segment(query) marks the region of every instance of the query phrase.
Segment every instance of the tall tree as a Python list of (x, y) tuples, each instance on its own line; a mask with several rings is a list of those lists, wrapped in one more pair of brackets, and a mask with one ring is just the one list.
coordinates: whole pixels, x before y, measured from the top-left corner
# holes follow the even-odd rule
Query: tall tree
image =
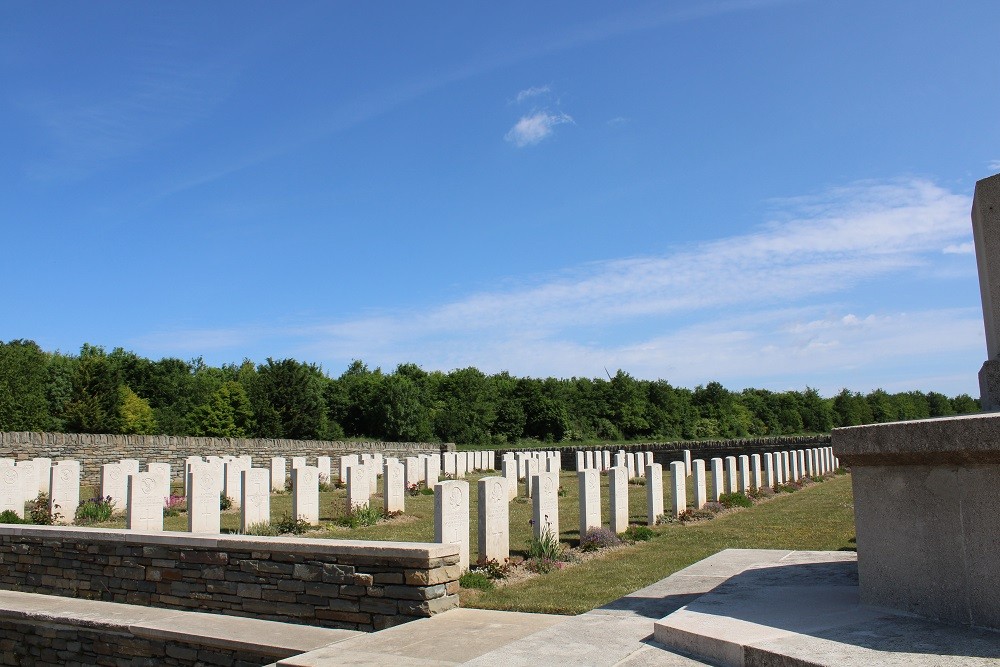
[(0, 341), (0, 430), (13, 431), (45, 431), (51, 424), (47, 394), (48, 373), (46, 356), (34, 341), (20, 340), (13, 340), (5, 344)]

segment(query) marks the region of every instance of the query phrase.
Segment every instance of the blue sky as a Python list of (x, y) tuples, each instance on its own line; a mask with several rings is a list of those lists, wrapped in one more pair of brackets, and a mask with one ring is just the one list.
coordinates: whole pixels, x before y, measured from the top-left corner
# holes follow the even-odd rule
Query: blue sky
[(391, 371), (401, 361), (443, 370), (468, 366), (529, 376), (603, 376), (605, 367), (690, 387), (716, 380), (733, 389), (908, 390), (978, 393), (976, 374), (986, 355), (969, 213), (975, 181), (1000, 170), (1000, 61), (995, 48), (1000, 2), (694, 1), (646, 3), (193, 3), (0, 3), (0, 180), (5, 273), (0, 339), (31, 338), (48, 350), (77, 351), (83, 342), (130, 349), (152, 358), (202, 356), (211, 364), (290, 357), (319, 363), (335, 377), (355, 358)]

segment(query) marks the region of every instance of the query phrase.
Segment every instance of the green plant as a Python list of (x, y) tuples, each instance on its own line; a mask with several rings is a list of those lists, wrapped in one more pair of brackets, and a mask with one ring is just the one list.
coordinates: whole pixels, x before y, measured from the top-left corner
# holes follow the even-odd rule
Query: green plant
[(220, 494), (220, 510), (224, 511), (232, 508), (233, 504), (233, 500), (229, 497), (224, 494)]
[(594, 528), (587, 531), (580, 541), (580, 549), (585, 552), (596, 551), (600, 549), (620, 545), (622, 540), (612, 531), (608, 528), (604, 527)]
[(30, 523), (29, 520), (19, 517), (15, 511), (11, 510), (5, 510), (0, 513), (0, 523), (5, 524), (21, 524)]
[(164, 517), (171, 517), (178, 516), (181, 511), (186, 511), (187, 507), (186, 498), (182, 496), (174, 495), (170, 495), (165, 502), (163, 511)]
[(529, 558), (547, 558), (555, 560), (560, 560), (564, 551), (563, 545), (559, 541), (558, 537), (547, 529), (542, 532), (540, 537), (532, 537), (528, 543), (527, 554)]
[(279, 519), (270, 523), (271, 529), (277, 534), (292, 534), (296, 535), (303, 534), (311, 528), (311, 524), (301, 519), (294, 518), (287, 514), (283, 514)]
[(260, 522), (248, 525), (244, 533), (245, 535), (264, 536), (278, 536), (280, 533), (277, 527), (273, 524), (269, 522)]
[(78, 505), (74, 519), (74, 523), (78, 525), (86, 525), (90, 524), (103, 523), (111, 520), (115, 512), (114, 502), (110, 496), (106, 497), (97, 497), (89, 499)]
[(419, 491), (421, 495), (434, 495), (434, 489), (432, 488), (423, 488)]
[(507, 559), (502, 563), (495, 559), (488, 559), (480, 566), (479, 570), (483, 572), (486, 576), (493, 580), (504, 579), (508, 576), (510, 569), (509, 560)]
[(375, 525), (387, 517), (382, 508), (370, 504), (365, 506), (355, 507), (347, 515), (340, 517), (336, 520), (337, 524), (344, 527), (355, 528), (362, 526), (371, 526)]
[(562, 485), (560, 485), (558, 489), (557, 494), (558, 497), (562, 497), (566, 496), (566, 491)]
[(752, 507), (753, 502), (746, 494), (739, 492), (732, 492), (734, 493), (722, 494), (720, 497), (719, 501), (725, 508), (741, 507), (745, 508)]
[(41, 492), (33, 500), (29, 502), (28, 511), (30, 522), (36, 525), (51, 525), (61, 518), (61, 513), (51, 513), (49, 507), (49, 499), (48, 494)]
[(485, 572), (479, 571), (469, 571), (460, 576), (459, 583), (462, 588), (471, 589), (486, 591), (494, 590), (495, 586), (491, 578)]
[(646, 526), (638, 525), (630, 525), (622, 535), (622, 540), (629, 542), (647, 541), (653, 538), (655, 534), (653, 530)]

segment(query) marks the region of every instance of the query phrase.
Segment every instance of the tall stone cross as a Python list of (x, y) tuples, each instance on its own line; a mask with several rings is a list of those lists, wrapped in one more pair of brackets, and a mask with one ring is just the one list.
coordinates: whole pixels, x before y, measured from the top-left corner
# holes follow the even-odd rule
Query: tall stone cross
[(1000, 411), (1000, 174), (977, 181), (972, 208), (972, 222), (982, 302), (988, 356), (979, 373), (982, 411)]

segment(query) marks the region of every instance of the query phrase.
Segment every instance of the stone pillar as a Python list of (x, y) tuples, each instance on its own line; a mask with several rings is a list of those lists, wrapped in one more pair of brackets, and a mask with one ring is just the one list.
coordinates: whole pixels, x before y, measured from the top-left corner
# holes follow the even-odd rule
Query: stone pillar
[(319, 494), (318, 489), (319, 473), (317, 468), (313, 466), (302, 466), (292, 469), (292, 514), (295, 519), (300, 519), (311, 525), (319, 524)]
[(610, 513), (610, 529), (617, 534), (627, 531), (629, 520), (628, 475), (627, 468), (623, 466), (614, 466), (608, 469)]
[(286, 476), (286, 459), (283, 457), (272, 457), (270, 465), (270, 482), (272, 491), (280, 492), (285, 490)]
[(370, 484), (370, 474), (366, 466), (358, 464), (347, 467), (347, 512), (350, 513), (356, 509), (368, 507), (371, 495)]
[(494, 560), (502, 564), (509, 558), (509, 514), (508, 481), (503, 477), (483, 477), (478, 482), (478, 562), (481, 566), (488, 560)]
[(672, 512), (674, 517), (679, 517), (687, 508), (686, 481), (686, 469), (683, 461), (676, 461), (671, 463), (672, 486)]
[(600, 488), (600, 474), (596, 468), (590, 468), (578, 473), (580, 516), (580, 537), (583, 538), (589, 530), (602, 527)]
[(695, 509), (700, 509), (704, 508), (707, 502), (707, 494), (706, 475), (705, 460), (698, 459), (693, 462), (693, 474), (694, 494), (695, 498), (694, 503)]
[(159, 481), (153, 473), (131, 473), (128, 478), (127, 491), (126, 529), (148, 532), (159, 532), (163, 530), (163, 500), (160, 494), (160, 486)]
[(193, 464), (190, 469), (187, 486), (188, 490), (187, 502), (188, 510), (188, 531), (194, 533), (221, 533), (220, 516), (220, 505), (221, 485), (215, 467), (208, 464)]
[(657, 524), (664, 514), (664, 501), (662, 473), (662, 465), (657, 463), (653, 463), (646, 466), (647, 521), (648, 526), (653, 526)]
[(241, 471), (241, 531), (246, 533), (250, 526), (257, 524), (267, 524), (271, 523), (270, 508), (270, 471), (262, 468), (250, 468)]
[[(55, 461), (50, 468), (50, 491), (49, 509), (55, 524), (69, 524), (73, 522), (80, 499), (80, 462), (75, 460)], [(2, 468), (0, 468), (0, 475), (2, 475)], [(0, 507), (0, 511), (5, 508)]]
[(739, 471), (738, 490), (740, 492), (746, 494), (750, 491), (750, 468), (749, 457), (746, 455), (740, 455), (738, 458)]
[(718, 502), (722, 494), (725, 494), (725, 480), (723, 468), (723, 462), (722, 458), (711, 458), (711, 464), (712, 484), (710, 500), (714, 502)]
[(725, 493), (733, 493), (738, 491), (737, 472), (737, 461), (736, 457), (725, 457)]
[(465, 481), (446, 481), (435, 484), (435, 543), (451, 543), (458, 544), (460, 548), (460, 558), (459, 565), (463, 571), (468, 570), (470, 555), (470, 516), (469, 483)]

